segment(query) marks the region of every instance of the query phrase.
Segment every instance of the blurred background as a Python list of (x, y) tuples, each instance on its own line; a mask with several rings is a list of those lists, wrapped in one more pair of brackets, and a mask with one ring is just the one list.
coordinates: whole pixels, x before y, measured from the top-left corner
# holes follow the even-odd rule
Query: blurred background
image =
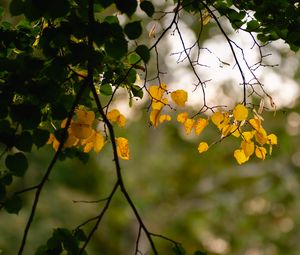
[[(190, 255), (196, 250), (206, 250), (208, 254), (253, 255), (298, 255), (300, 248), (300, 175), (300, 103), (298, 99), (300, 74), (299, 63), (299, 54), (292, 53), (280, 40), (262, 49), (272, 55), (266, 59), (266, 63), (279, 66), (259, 68), (257, 74), (277, 105), (276, 113), (268, 105), (269, 101), (266, 97), (266, 107), (270, 109), (264, 112), (264, 124), (267, 131), (278, 135), (279, 145), (274, 148), (272, 156), (263, 161), (254, 159), (241, 166), (237, 164), (232, 153), (239, 145), (235, 139), (226, 139), (201, 155), (197, 151), (198, 142), (203, 140), (212, 142), (219, 139), (219, 133), (215, 127), (209, 126), (200, 137), (187, 136), (175, 120), (176, 112), (172, 112), (174, 121), (162, 125), (155, 129), (149, 126), (148, 100), (137, 102), (134, 107), (129, 107), (127, 98), (122, 93), (116, 103), (129, 119), (126, 129), (117, 129), (117, 135), (127, 137), (130, 143), (131, 160), (121, 162), (124, 179), (129, 193), (150, 231), (168, 237), (181, 243)], [(52, 235), (53, 228), (62, 227), (73, 229), (86, 220), (97, 215), (103, 207), (104, 202), (92, 203), (81, 202), (107, 198), (116, 179), (111, 150), (108, 143), (100, 154), (91, 153), (91, 159), (86, 165), (75, 159), (58, 162), (43, 192), (34, 223), (29, 235), (25, 254), (31, 254)], [(212, 79), (206, 89), (208, 99), (211, 106), (224, 104), (230, 106), (241, 101), (242, 88), (239, 84), (240, 80), (230, 50), (212, 20), (205, 28), (202, 38), (203, 48), (208, 47), (209, 51), (204, 50), (201, 61), (208, 66), (198, 69), (204, 80)], [(117, 192), (110, 207), (88, 247), (89, 254), (134, 254), (136, 240), (139, 227), (131, 210), (120, 192)], [(195, 78), (186, 62), (181, 63), (176, 52), (182, 51), (182, 46), (176, 36), (170, 32), (158, 48), (160, 61), (161, 79), (173, 89), (181, 87), (190, 91), (189, 112), (194, 113), (200, 108), (203, 97), (199, 89), (192, 93), (194, 89)], [(16, 254), (32, 202), (34, 192), (29, 192), (24, 195), (24, 207), (18, 215), (10, 215), (0, 210), (0, 254), (10, 255)], [(54, 153), (50, 146), (34, 151), (30, 156), (30, 168), (23, 181), (17, 181), (11, 190), (19, 190), (34, 185), (40, 180)], [(199, 17), (192, 17), (183, 13), (181, 25), (188, 45), (192, 43), (199, 29)], [(228, 32), (247, 52), (247, 57), (254, 63), (257, 59), (257, 53), (251, 46), (253, 42), (245, 36), (229, 30), (229, 24), (224, 24)], [(171, 254), (171, 243), (160, 238), (154, 238), (162, 254)], [(157, 1), (158, 8), (163, 11), (173, 9), (168, 1)], [(156, 62), (150, 62), (148, 79), (157, 75)], [(158, 20), (157, 27), (165, 27), (171, 17), (167, 16)], [(142, 236), (140, 250), (146, 253), (149, 249), (146, 239)], [(146, 32), (139, 42), (154, 42)], [(153, 26), (145, 16), (139, 16), (135, 18), (143, 18), (147, 29)], [(2, 6), (7, 6), (7, 1), (0, 1)], [(140, 78), (144, 79), (144, 73), (140, 73)], [(87, 231), (93, 224), (85, 226)], [(254, 103), (260, 100), (253, 98)], [(4, 18), (10, 20), (8, 15)]]

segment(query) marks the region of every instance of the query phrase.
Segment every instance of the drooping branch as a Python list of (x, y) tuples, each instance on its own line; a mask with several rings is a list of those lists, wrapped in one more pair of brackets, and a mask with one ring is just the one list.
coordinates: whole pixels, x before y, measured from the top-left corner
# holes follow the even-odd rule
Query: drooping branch
[[(117, 183), (111, 194), (111, 198), (107, 201), (106, 205), (100, 214), (98, 219), (91, 232), (88, 240), (90, 240), (93, 234), (97, 229), (100, 222), (109, 205), (109, 203), (118, 186), (119, 186), (125, 198), (132, 210), (136, 218), (147, 237), (152, 249), (154, 254), (158, 255), (158, 252), (150, 234), (141, 217), (138, 212), (136, 207), (126, 189), (122, 176), (120, 163), (117, 151), (116, 138), (113, 126), (108, 119), (104, 111), (96, 90), (93, 81), (93, 73), (94, 69), (93, 62), (93, 40), (94, 42), (92, 30), (88, 34), (88, 47), (89, 51), (88, 60), (88, 69), (87, 82), (90, 89), (93, 95), (98, 110), (108, 130), (110, 138), (113, 151), (113, 156), (117, 178)], [(88, 0), (88, 23), (89, 27), (92, 27), (95, 21), (94, 14), (94, 0)], [(87, 244), (87, 242), (82, 249), (83, 250)]]

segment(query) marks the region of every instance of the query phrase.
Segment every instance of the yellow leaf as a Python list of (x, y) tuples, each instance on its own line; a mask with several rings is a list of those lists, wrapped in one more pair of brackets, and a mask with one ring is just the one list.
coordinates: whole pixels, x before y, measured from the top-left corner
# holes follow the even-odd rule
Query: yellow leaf
[(117, 120), (120, 115), (120, 113), (118, 109), (114, 109), (112, 110), (107, 113), (107, 117), (109, 121), (116, 122)]
[(255, 145), (254, 147), (254, 142), (251, 142), (253, 141), (248, 142), (244, 140), (243, 142), (242, 140), (241, 146), (242, 150), (243, 150), (246, 157), (249, 158), (254, 152)]
[(75, 137), (72, 133), (72, 131), (71, 133), (69, 128), (68, 132), (69, 130), (68, 135), (68, 137), (64, 144), (64, 147), (69, 148), (77, 145), (79, 141), (79, 139)]
[(170, 121), (171, 120), (171, 116), (169, 115), (160, 115), (159, 118), (159, 122), (162, 123), (166, 121)]
[(75, 137), (81, 139), (85, 139), (89, 137), (92, 134), (93, 130), (90, 125), (86, 124), (82, 124), (75, 122), (74, 121), (71, 125), (71, 130)]
[(230, 124), (227, 124), (227, 125), (223, 127), (221, 133), (222, 133), (222, 137), (224, 137), (229, 135), (232, 133), (230, 133), (232, 128)]
[(251, 141), (252, 137), (253, 139), (254, 133), (251, 131), (246, 131), (242, 133), (242, 138), (246, 141), (248, 142)]
[(258, 158), (264, 160), (266, 155), (267, 151), (264, 147), (261, 147), (257, 146), (255, 150), (255, 154), (257, 157)]
[(208, 144), (205, 142), (200, 142), (199, 147), (198, 145), (198, 149), (199, 153), (202, 153), (208, 150), (209, 148)]
[(163, 98), (159, 100), (153, 100), (151, 105), (153, 110), (161, 110), (164, 106), (168, 104), (168, 100), (167, 98)]
[(126, 119), (124, 115), (119, 112), (119, 110), (115, 109), (112, 110), (107, 113), (107, 118), (112, 122), (116, 122), (120, 127), (124, 127), (126, 123)]
[(152, 103), (152, 109), (155, 110), (159, 110), (168, 103), (168, 99), (167, 98), (163, 98), (164, 93), (166, 92), (166, 88), (167, 88), (166, 84), (162, 84), (159, 86), (150, 86), (149, 91), (150, 97), (151, 95)]
[(92, 111), (87, 111), (79, 109), (76, 112), (77, 116), (77, 120), (76, 122), (80, 124), (90, 125), (91, 126), (95, 118), (95, 113)]
[(126, 124), (126, 119), (124, 115), (120, 114), (119, 119), (118, 117), (117, 123), (119, 126), (120, 127), (124, 127)]
[(179, 106), (185, 106), (185, 104), (188, 98), (188, 93), (184, 90), (177, 90), (171, 93), (171, 97), (175, 104)]
[(229, 114), (228, 113), (216, 112), (215, 112), (211, 117), (213, 123), (217, 126), (219, 130), (222, 130), (225, 126), (229, 124), (230, 122)]
[(233, 115), (236, 120), (238, 121), (242, 121), (247, 119), (248, 115), (248, 109), (244, 106), (245, 105), (240, 104), (236, 105), (233, 111)]
[(246, 160), (247, 162), (249, 158), (247, 158), (243, 150), (242, 149), (238, 149), (234, 151), (234, 156), (238, 163), (239, 164), (241, 165), (242, 164), (246, 162)]
[(203, 131), (206, 126), (208, 125), (208, 121), (207, 119), (199, 118), (195, 124), (195, 131), (196, 135), (200, 135)]
[(212, 116), (211, 117), (213, 123), (218, 127), (220, 124), (224, 119), (223, 113), (218, 111), (219, 112), (214, 112)]
[(253, 129), (258, 130), (262, 127), (261, 124), (261, 120), (256, 118), (253, 119), (253, 118), (249, 120), (249, 122), (251, 125)]
[(101, 151), (104, 145), (104, 140), (105, 142), (103, 135), (101, 133), (97, 132), (95, 132), (95, 138), (93, 147), (95, 152), (97, 153)]
[(160, 110), (152, 110), (150, 114), (150, 120), (151, 124), (155, 127), (157, 127), (159, 123), (159, 120)]
[(56, 151), (57, 151), (60, 143), (59, 142), (52, 133), (51, 135), (50, 133), (50, 136), (47, 142), (47, 144), (52, 144), (53, 149)]
[(130, 159), (130, 155), (128, 154), (130, 154), (129, 150), (128, 141), (126, 138), (120, 137), (118, 138), (116, 138), (117, 152), (118, 156), (122, 159), (124, 160), (128, 160)]
[(241, 131), (238, 125), (233, 124), (232, 126), (231, 124), (231, 128), (230, 133), (234, 136), (238, 138), (239, 136), (240, 138), (241, 132)]
[(184, 125), (185, 131), (187, 135), (191, 133), (194, 123), (194, 119), (190, 119), (188, 118), (184, 123)]
[(267, 134), (265, 130), (263, 130), (265, 129), (261, 127), (259, 130), (256, 130), (255, 135), (255, 140), (261, 145), (263, 145), (268, 142)]
[(277, 145), (277, 136), (275, 134), (271, 134), (267, 136), (268, 142), (267, 143), (271, 145)]
[(94, 145), (93, 142), (92, 142), (85, 144), (85, 145), (83, 149), (84, 152), (86, 153), (90, 152)]
[(183, 112), (183, 113), (178, 114), (177, 119), (178, 122), (183, 123), (188, 119), (188, 113), (187, 112)]

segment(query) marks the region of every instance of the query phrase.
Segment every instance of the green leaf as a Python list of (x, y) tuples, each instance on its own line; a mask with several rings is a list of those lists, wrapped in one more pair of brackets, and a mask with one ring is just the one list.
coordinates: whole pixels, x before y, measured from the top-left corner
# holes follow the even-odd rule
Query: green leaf
[(11, 107), (11, 111), (13, 120), (20, 123), (24, 129), (32, 129), (36, 128), (39, 124), (41, 120), (41, 115), (40, 108), (37, 106), (26, 103), (27, 104), (23, 103), (25, 104), (13, 105)]
[(7, 171), (3, 171), (5, 172), (1, 172), (0, 175), (0, 183), (4, 184), (5, 185), (10, 185), (12, 183), (13, 179), (12, 174)]
[(57, 231), (55, 234), (59, 237), (63, 244), (64, 249), (72, 254), (77, 254), (79, 250), (78, 244), (76, 238), (72, 236), (72, 233), (67, 229), (63, 228), (59, 228), (55, 231)]
[(251, 21), (247, 23), (247, 27), (246, 30), (250, 32), (253, 32), (257, 30), (260, 26), (261, 25), (257, 22), (259, 21), (253, 20), (251, 20)]
[(141, 21), (134, 21), (136, 22), (132, 22), (125, 25), (124, 30), (124, 31), (128, 38), (132, 40), (136, 39), (142, 34), (142, 30)]
[(155, 11), (155, 9), (153, 5), (150, 1), (145, 1), (147, 0), (143, 1), (140, 3), (140, 7), (142, 11), (143, 10), (149, 17), (152, 17)]
[(32, 143), (32, 138), (31, 134), (27, 131), (25, 131), (21, 133), (22, 134), (16, 136), (16, 140), (15, 147), (20, 150), (22, 151), (29, 152), (31, 151), (33, 142)]
[(133, 15), (136, 10), (137, 6), (137, 1), (135, 0), (125, 0), (127, 1), (121, 0), (115, 0), (116, 7), (123, 13), (126, 13), (130, 18)]
[(185, 255), (186, 253), (185, 249), (180, 245), (176, 245), (172, 247), (173, 254), (178, 255)]
[(135, 53), (131, 53), (128, 57), (128, 60), (129, 64), (137, 64), (141, 59), (141, 57)]
[(138, 97), (142, 99), (143, 97), (143, 89), (140, 87), (136, 85), (132, 85), (131, 90), (132, 93), (134, 97)]
[(26, 157), (23, 153), (19, 152), (17, 153), (12, 155), (8, 155), (6, 158), (5, 163), (6, 167), (11, 171), (12, 175), (17, 176), (23, 176), (26, 171), (28, 167), (28, 162)]
[(48, 130), (41, 129), (37, 128), (39, 129), (35, 129), (33, 133), (33, 142), (37, 147), (38, 148), (39, 148), (46, 144), (49, 138), (50, 134)]
[(150, 53), (148, 47), (145, 45), (140, 45), (136, 48), (135, 52), (142, 58), (145, 63), (147, 63), (150, 59)]
[(128, 74), (126, 79), (128, 79), (126, 80), (130, 83), (134, 83), (136, 80), (136, 74), (137, 74), (135, 69), (131, 69)]
[(112, 39), (106, 42), (105, 43), (105, 49), (108, 55), (113, 58), (117, 60), (119, 60), (127, 54), (128, 47), (127, 42), (124, 38), (112, 38)]
[(101, 94), (102, 94), (107, 96), (112, 95), (113, 92), (112, 89), (111, 85), (107, 83), (104, 84), (103, 84), (100, 86), (100, 90)]
[(20, 197), (15, 195), (7, 199), (4, 203), (4, 207), (7, 212), (11, 214), (18, 214), (18, 213), (22, 207), (22, 201)]
[(87, 236), (86, 235), (82, 229), (76, 229), (74, 233), (74, 235), (78, 241), (85, 241), (87, 240)]
[(104, 20), (106, 22), (110, 24), (115, 24), (113, 23), (119, 24), (119, 20), (117, 16), (106, 16)]
[(12, 16), (17, 16), (23, 14), (24, 10), (24, 2), (21, 0), (12, 0), (9, 7), (9, 10)]

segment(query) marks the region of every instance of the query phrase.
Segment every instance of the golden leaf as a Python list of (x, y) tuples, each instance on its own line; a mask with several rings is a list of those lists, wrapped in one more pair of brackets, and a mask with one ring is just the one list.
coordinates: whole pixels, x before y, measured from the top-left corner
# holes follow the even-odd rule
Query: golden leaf
[(183, 123), (188, 119), (188, 113), (187, 112), (183, 112), (179, 114), (178, 113), (177, 120), (178, 122)]
[(238, 149), (234, 151), (234, 156), (238, 163), (239, 164), (241, 165), (242, 164), (246, 162), (246, 160), (247, 162), (249, 158), (247, 158), (243, 150), (242, 149)]
[(199, 153), (202, 153), (208, 150), (209, 148), (208, 144), (205, 142), (200, 142), (199, 147), (198, 145), (198, 149)]
[(247, 119), (248, 115), (248, 110), (244, 105), (240, 104), (238, 104), (238, 106), (237, 104), (233, 110), (233, 114), (234, 118), (238, 121), (242, 121)]
[(248, 158), (254, 153), (255, 145), (254, 147), (254, 142), (250, 141), (251, 142), (248, 142), (244, 140), (243, 142), (242, 140), (241, 146), (242, 150), (243, 150), (246, 157)]
[(263, 147), (256, 146), (255, 153), (255, 154), (257, 157), (258, 158), (264, 160), (267, 152), (267, 150)]
[(185, 106), (185, 104), (188, 98), (188, 93), (184, 90), (177, 90), (171, 93), (171, 97), (174, 103), (179, 106)]
[(199, 118), (195, 124), (195, 131), (196, 135), (200, 135), (203, 131), (206, 126), (208, 125), (208, 121), (207, 119)]
[(122, 159), (125, 160), (129, 160), (130, 158), (130, 153), (129, 149), (128, 140), (126, 138), (120, 137), (118, 138), (116, 138), (117, 152), (118, 156)]
[(192, 130), (194, 123), (195, 122), (194, 119), (189, 119), (189, 118), (184, 122), (184, 126), (186, 134), (190, 134)]

